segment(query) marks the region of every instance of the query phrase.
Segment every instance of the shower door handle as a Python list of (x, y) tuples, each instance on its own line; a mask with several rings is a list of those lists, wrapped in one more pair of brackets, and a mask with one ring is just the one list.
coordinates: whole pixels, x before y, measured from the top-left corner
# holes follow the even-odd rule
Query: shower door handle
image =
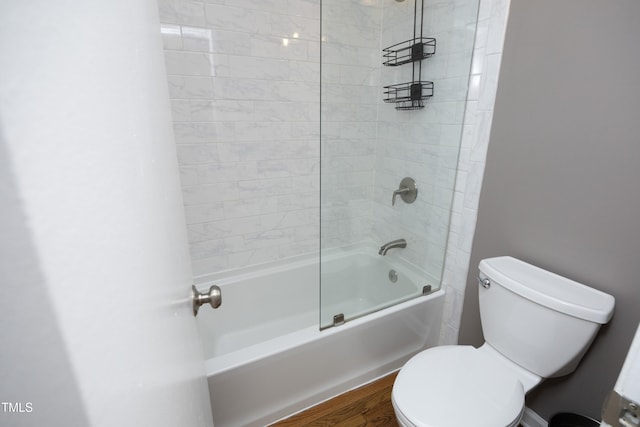
[(215, 285), (212, 285), (207, 293), (203, 293), (199, 292), (195, 285), (192, 285), (192, 290), (191, 295), (193, 312), (194, 316), (197, 316), (199, 308), (201, 305), (209, 303), (211, 307), (215, 309), (221, 306), (222, 301), (221, 288)]

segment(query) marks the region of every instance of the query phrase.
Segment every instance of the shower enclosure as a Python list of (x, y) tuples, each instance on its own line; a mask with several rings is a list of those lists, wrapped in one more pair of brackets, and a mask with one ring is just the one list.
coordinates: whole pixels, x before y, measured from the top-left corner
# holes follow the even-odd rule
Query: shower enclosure
[(321, 129), (320, 133), (321, 177), (321, 199), (320, 328), (327, 328), (415, 297), (430, 293), (440, 288), (443, 271), (463, 124), (478, 10), (478, 1), (442, 0), (321, 0)]
[(307, 280), (320, 282), (320, 327), (324, 328), (440, 288), (450, 219), (478, 9), (478, 1), (456, 0), (244, 0), (236, 2), (203, 2), (187, 0), (158, 0), (174, 129), (194, 277), (205, 280), (211, 274), (244, 271), (306, 257), (321, 257), (320, 274)]

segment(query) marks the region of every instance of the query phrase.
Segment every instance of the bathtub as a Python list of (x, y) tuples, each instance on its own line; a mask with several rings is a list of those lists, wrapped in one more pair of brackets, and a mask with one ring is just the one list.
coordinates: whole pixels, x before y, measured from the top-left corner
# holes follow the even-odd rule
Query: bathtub
[[(248, 426), (263, 426), (398, 369), (415, 353), (438, 344), (444, 292), (440, 290), (415, 298), (430, 281), (391, 257), (380, 257), (373, 249), (337, 251), (323, 258), (323, 307), (332, 306), (320, 316), (319, 267), (317, 256), (259, 268), (231, 276), (218, 275), (199, 278), (197, 287), (202, 290), (214, 283), (221, 287), (223, 303), (218, 310), (201, 309), (197, 318), (205, 352), (207, 375), (215, 427)], [(320, 323), (329, 327), (334, 313), (349, 308), (356, 318), (341, 325), (320, 330)], [(398, 280), (393, 284), (389, 279), (389, 269), (398, 271)], [(376, 312), (359, 317), (364, 309)], [(386, 308), (389, 299), (398, 304)], [(372, 287), (378, 291), (367, 293)]]

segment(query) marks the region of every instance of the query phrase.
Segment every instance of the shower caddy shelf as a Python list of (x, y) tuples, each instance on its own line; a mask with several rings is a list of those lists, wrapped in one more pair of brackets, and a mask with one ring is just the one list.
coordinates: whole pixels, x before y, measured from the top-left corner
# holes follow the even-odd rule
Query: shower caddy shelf
[(413, 39), (407, 40), (388, 47), (383, 50), (383, 58), (386, 59), (382, 64), (386, 66), (397, 66), (417, 61), (428, 58), (435, 54), (436, 50), (436, 38), (429, 38), (419, 37)]
[(383, 49), (384, 66), (398, 66), (411, 63), (413, 67), (411, 81), (403, 83), (388, 85), (383, 87), (383, 101), (387, 103), (396, 103), (395, 110), (415, 110), (424, 108), (424, 101), (433, 96), (434, 86), (433, 81), (422, 81), (422, 60), (429, 58), (436, 53), (436, 39), (423, 37), (424, 5), (424, 0), (421, 0), (420, 23), (420, 35), (417, 37), (417, 4), (418, 0), (415, 0), (414, 7), (413, 38), (393, 45)]
[(433, 94), (433, 82), (429, 81), (413, 81), (409, 82), (385, 86), (384, 87), (384, 102), (391, 103), (396, 103), (396, 110), (412, 110), (421, 109), (425, 106), (423, 101), (434, 95)]

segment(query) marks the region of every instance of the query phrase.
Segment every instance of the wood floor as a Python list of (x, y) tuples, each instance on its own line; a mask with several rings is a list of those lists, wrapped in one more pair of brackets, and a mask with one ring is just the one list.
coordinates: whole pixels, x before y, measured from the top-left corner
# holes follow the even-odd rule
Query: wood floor
[(318, 427), (325, 426), (348, 427), (398, 427), (391, 401), (391, 391), (397, 373), (393, 373), (374, 382), (336, 397), (286, 419), (272, 424), (271, 427), (296, 427), (311, 426)]
[(397, 373), (393, 373), (374, 382), (338, 396), (334, 398), (272, 425), (272, 427), (332, 426), (339, 427), (398, 427), (391, 401), (391, 390)]

